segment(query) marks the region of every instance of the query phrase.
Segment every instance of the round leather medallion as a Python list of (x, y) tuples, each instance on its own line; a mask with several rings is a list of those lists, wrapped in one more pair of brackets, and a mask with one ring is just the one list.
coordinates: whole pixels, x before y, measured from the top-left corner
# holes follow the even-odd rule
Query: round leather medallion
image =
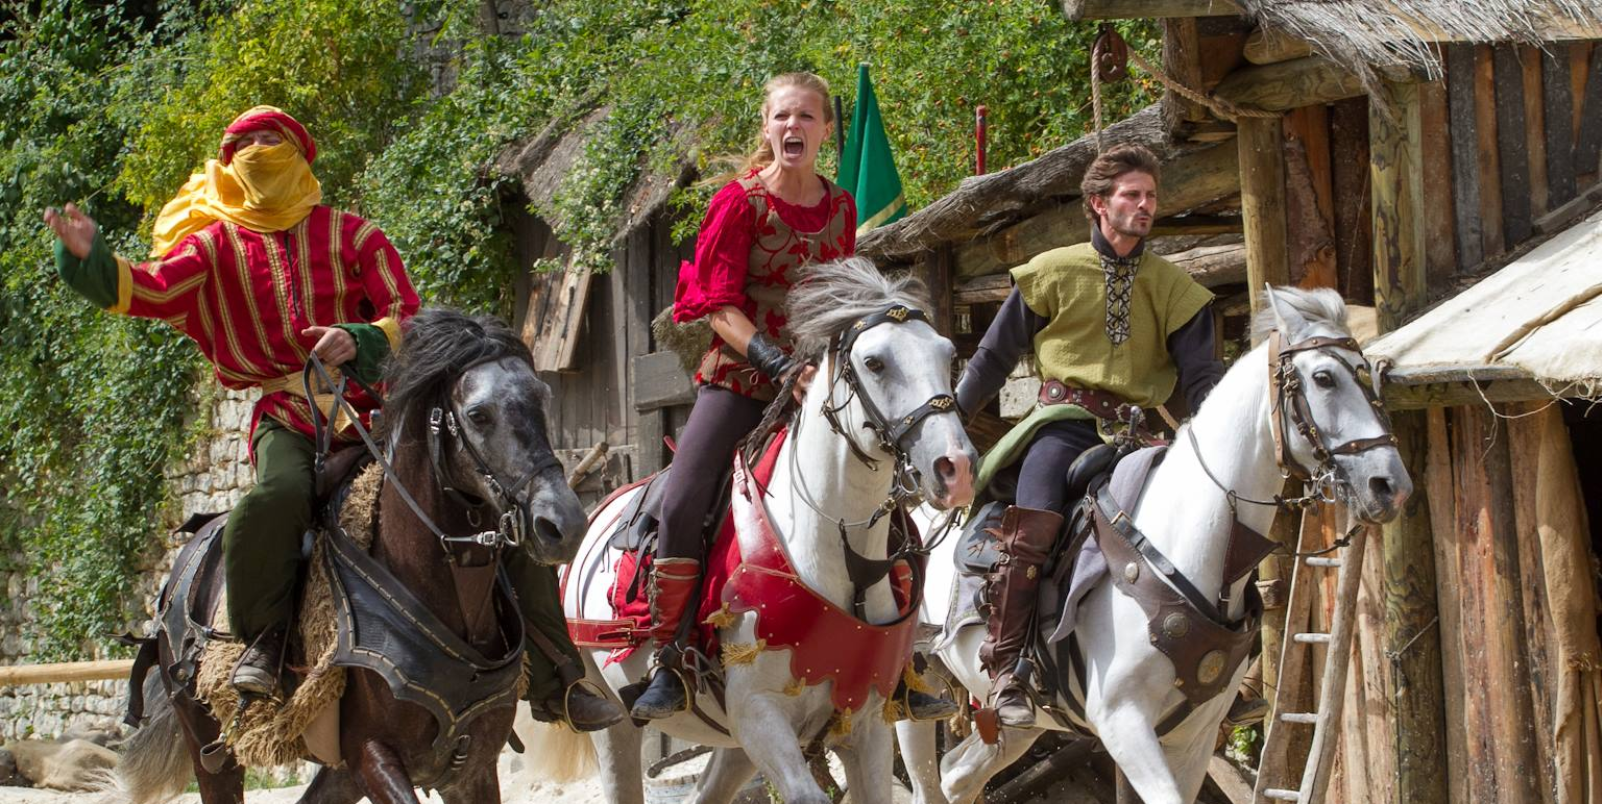
[(1226, 657), (1224, 651), (1217, 649), (1206, 653), (1199, 662), (1197, 670), (1197, 677), (1199, 682), (1206, 685), (1212, 684), (1218, 680), (1225, 667)]
[(1140, 567), (1138, 563), (1134, 562), (1129, 562), (1124, 569), (1124, 574), (1125, 580), (1129, 583), (1133, 583), (1137, 580), (1140, 573)]
[(1169, 615), (1163, 620), (1162, 629), (1165, 636), (1171, 639), (1178, 639), (1186, 635), (1189, 630), (1189, 620), (1183, 613), (1175, 612)]

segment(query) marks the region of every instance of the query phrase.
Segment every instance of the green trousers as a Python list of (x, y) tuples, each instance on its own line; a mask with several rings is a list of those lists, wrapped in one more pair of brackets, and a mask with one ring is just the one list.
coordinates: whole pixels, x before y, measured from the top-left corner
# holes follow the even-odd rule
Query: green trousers
[(529, 688), (524, 698), (537, 704), (566, 689), (568, 683), (584, 675), (579, 652), (569, 636), (563, 611), (556, 567), (533, 563), (522, 549), (512, 548), (503, 552), (505, 563), (527, 631), (537, 631), (562, 657), (555, 660), (526, 632), (525, 649), (529, 659)]
[[(258, 426), (252, 442), (256, 463), (257, 484), (246, 494), (232, 512), (223, 532), (224, 563), (231, 631), (248, 642), (274, 624), (288, 621), (294, 609), (294, 597), (301, 561), (301, 536), (312, 525), (314, 448), (310, 438), (265, 418)], [(521, 549), (512, 549), (503, 553), (526, 629), (538, 630), (562, 657), (571, 661), (570, 674), (579, 671), (579, 653), (569, 637), (561, 606), (556, 568), (532, 563)], [(555, 660), (526, 635), (531, 683), (527, 699), (538, 702), (566, 688), (561, 659)]]
[(223, 556), (231, 632), (249, 643), (270, 626), (288, 621), (294, 609), (294, 594), (301, 562), (301, 538), (312, 522), (314, 449), (311, 439), (264, 417), (258, 426), (251, 443), (256, 463), (256, 483), (232, 511), (223, 531)]

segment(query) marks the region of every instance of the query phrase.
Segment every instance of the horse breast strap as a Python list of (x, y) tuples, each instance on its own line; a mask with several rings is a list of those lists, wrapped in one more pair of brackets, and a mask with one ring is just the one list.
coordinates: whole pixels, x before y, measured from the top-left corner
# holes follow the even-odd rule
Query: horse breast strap
[(1148, 616), (1149, 641), (1171, 661), (1176, 674), (1176, 686), (1194, 707), (1222, 693), (1232, 671), (1247, 657), (1258, 629), (1263, 604), (1255, 586), (1248, 584), (1245, 616), (1234, 622), (1224, 620), (1224, 598), (1230, 587), (1276, 546), (1240, 523), (1235, 523), (1222, 582), (1221, 599), (1218, 611), (1130, 521), (1129, 517), (1115, 504), (1105, 485), (1087, 500), (1097, 542), (1108, 563), (1111, 579), (1120, 591), (1137, 602)]

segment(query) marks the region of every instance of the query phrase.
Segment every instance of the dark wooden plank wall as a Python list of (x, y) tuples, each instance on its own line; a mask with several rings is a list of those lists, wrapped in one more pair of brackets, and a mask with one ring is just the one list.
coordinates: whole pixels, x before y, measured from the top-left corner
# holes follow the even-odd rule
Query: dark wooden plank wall
[[(676, 246), (670, 241), (671, 219), (660, 213), (625, 237), (614, 253), (615, 270), (593, 278), (573, 371), (544, 373), (541, 377), (552, 386), (556, 400), (547, 414), (552, 444), (569, 469), (598, 443), (608, 444), (608, 461), (579, 485), (581, 500), (590, 505), (617, 486), (661, 468), (668, 457), (662, 438), (683, 426), (687, 407), (640, 413), (635, 410), (631, 358), (651, 352), (655, 346), (650, 329), (653, 316), (672, 302), (680, 261), (689, 258), (691, 245)], [(550, 229), (537, 218), (514, 211), (515, 246), (520, 261), (526, 264), (553, 248)], [(525, 276), (515, 282), (515, 317), (520, 321), (527, 310), (529, 293), (539, 278)]]

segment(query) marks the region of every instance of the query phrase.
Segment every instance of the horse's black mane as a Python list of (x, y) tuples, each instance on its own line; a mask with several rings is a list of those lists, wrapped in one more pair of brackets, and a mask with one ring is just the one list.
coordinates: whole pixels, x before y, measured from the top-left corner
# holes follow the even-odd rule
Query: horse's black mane
[(464, 369), (477, 362), (514, 356), (533, 367), (531, 354), (519, 337), (501, 321), (491, 316), (471, 316), (449, 308), (429, 308), (419, 312), (407, 322), (401, 344), (385, 366), (386, 391), (384, 425), (386, 431), (403, 431), (406, 424), (440, 401)]

